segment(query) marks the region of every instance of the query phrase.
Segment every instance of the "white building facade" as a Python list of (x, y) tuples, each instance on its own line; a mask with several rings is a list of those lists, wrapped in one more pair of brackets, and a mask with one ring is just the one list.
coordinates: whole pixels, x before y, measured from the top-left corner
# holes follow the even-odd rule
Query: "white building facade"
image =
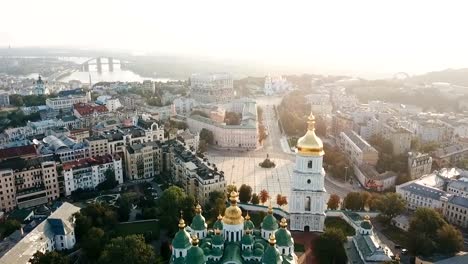
[(308, 122), (309, 126), (306, 135), (299, 139), (297, 145), (297, 149), (296, 160), (292, 178), (290, 199), (291, 201), (289, 209), (290, 215), (291, 230), (304, 231), (310, 231), (323, 232), (324, 226), (326, 204), (329, 196), (325, 189), (324, 182), (325, 172), (322, 166), (324, 153), (322, 141), (315, 134), (315, 117), (311, 114)]

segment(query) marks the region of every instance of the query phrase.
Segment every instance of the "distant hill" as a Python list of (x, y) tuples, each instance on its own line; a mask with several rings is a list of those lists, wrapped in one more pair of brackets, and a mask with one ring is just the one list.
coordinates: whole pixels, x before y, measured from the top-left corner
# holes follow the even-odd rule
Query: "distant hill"
[(409, 82), (420, 83), (446, 82), (457, 85), (466, 86), (468, 87), (468, 68), (461, 69), (446, 69), (446, 70), (430, 72), (422, 75), (413, 76), (408, 79)]

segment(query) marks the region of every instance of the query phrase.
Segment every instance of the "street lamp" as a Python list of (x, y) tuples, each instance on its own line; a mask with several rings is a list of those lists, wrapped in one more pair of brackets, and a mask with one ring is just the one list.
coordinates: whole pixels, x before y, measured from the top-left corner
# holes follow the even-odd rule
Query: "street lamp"
[(348, 166), (345, 166), (345, 184), (347, 181), (347, 176)]

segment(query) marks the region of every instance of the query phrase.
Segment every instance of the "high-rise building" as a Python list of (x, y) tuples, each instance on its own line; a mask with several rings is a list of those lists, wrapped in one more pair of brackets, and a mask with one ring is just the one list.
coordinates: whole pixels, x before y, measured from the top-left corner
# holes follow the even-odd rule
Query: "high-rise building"
[(297, 150), (295, 166), (291, 181), (290, 206), (289, 210), (290, 214), (291, 230), (306, 231), (313, 231), (322, 232), (324, 228), (325, 213), (326, 205), (328, 198), (328, 194), (325, 189), (324, 184), (325, 171), (322, 167), (324, 151), (323, 150), (323, 144), (321, 140), (315, 133), (315, 118), (312, 113), (308, 119), (308, 130), (305, 135), (298, 140), (297, 145)]

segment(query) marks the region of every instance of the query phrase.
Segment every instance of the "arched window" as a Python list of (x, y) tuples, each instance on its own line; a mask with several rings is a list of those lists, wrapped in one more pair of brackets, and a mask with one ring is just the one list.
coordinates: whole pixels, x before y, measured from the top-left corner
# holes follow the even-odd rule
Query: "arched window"
[(308, 168), (312, 168), (312, 162), (310, 159), (308, 162)]
[(311, 197), (309, 196), (307, 196), (305, 200), (305, 211), (311, 211)]

